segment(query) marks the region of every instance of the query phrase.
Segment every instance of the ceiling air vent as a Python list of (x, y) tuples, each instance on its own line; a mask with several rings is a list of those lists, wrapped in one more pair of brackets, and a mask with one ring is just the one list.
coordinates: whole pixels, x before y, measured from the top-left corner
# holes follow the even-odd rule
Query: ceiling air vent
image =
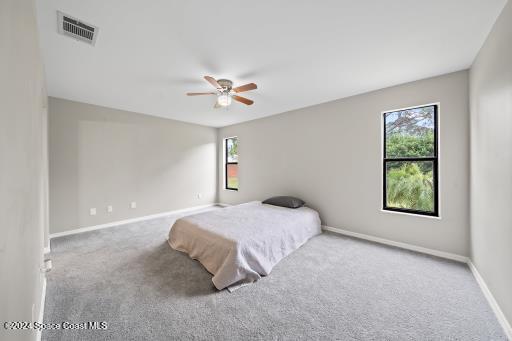
[(58, 18), (58, 31), (62, 34), (76, 39), (87, 43), (94, 46), (97, 37), (98, 31), (98, 27), (88, 24), (78, 19), (72, 17), (57, 10)]

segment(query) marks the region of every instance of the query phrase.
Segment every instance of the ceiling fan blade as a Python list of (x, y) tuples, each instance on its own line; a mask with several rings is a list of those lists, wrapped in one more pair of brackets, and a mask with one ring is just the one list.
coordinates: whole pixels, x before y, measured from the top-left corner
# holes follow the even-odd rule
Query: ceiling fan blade
[(251, 105), (255, 102), (251, 100), (244, 97), (239, 96), (235, 95), (233, 95), (232, 98), (237, 101), (238, 101), (247, 105)]
[(212, 77), (208, 76), (204, 76), (204, 79), (214, 86), (214, 87), (218, 89), (222, 89), (222, 85), (221, 87), (220, 84)]
[(206, 95), (214, 95), (217, 93), (211, 92), (205, 92), (201, 93), (188, 93), (185, 95), (190, 96)]
[(249, 83), (247, 84), (233, 88), (232, 90), (237, 93), (248, 91), (252, 90), (257, 89), (257, 85), (254, 83)]

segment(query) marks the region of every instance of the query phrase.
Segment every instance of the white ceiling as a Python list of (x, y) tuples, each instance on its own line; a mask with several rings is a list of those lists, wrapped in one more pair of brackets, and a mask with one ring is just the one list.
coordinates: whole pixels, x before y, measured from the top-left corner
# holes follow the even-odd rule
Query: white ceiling
[[(468, 68), (507, 0), (350, 0), (209, 1), (187, 0), (180, 1), (160, 0), (40, 0), (38, 4), (38, 18), (48, 84), (48, 95), (94, 104), (218, 127), (262, 117), (419, 79)], [(187, 97), (185, 92), (212, 91), (212, 87), (201, 78), (205, 75), (228, 78), (238, 85), (255, 81), (260, 89), (245, 94), (256, 102), (249, 107), (236, 102), (228, 109), (213, 109), (215, 96)], [(99, 36), (94, 47), (58, 34), (56, 14), (57, 9), (99, 27)]]

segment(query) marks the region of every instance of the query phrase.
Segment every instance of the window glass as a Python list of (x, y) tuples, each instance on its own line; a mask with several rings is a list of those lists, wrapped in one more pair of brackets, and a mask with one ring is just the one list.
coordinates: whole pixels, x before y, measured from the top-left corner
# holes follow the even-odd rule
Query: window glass
[(226, 140), (227, 154), (227, 162), (238, 162), (238, 139), (236, 138), (229, 138)]
[(434, 106), (424, 107), (392, 112), (388, 113), (385, 117), (386, 153), (386, 157), (430, 157), (434, 156)]
[(409, 162), (399, 161), (386, 163), (387, 206), (429, 212), (434, 212), (434, 190), (433, 161), (415, 161)]
[(227, 171), (227, 188), (232, 189), (238, 189), (238, 164), (227, 164), (226, 173)]

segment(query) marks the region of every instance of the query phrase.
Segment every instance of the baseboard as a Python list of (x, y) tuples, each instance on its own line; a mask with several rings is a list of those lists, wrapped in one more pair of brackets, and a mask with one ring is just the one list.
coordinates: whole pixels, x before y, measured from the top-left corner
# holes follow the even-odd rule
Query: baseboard
[(502, 327), (508, 339), (512, 341), (512, 328), (491, 292), (488, 287), (483, 278), (479, 273), (477, 269), (470, 259), (467, 261), (468, 265), (475, 278), (481, 289), (484, 295), (492, 309), (498, 321)]
[[(44, 320), (44, 314), (45, 302), (46, 290), (47, 282), (46, 277), (44, 277), (41, 292), (40, 307), (39, 311), (38, 320), (37, 321), (42, 324)], [(36, 330), (36, 341), (40, 341), (41, 340), (42, 332), (41, 330)]]
[(86, 227), (73, 229), (66, 231), (49, 234), (50, 239), (59, 237), (81, 233), (91, 231), (107, 228), (120, 225), (158, 218), (167, 216), (169, 215), (183, 213), (200, 209), (216, 206), (225, 206), (222, 204), (213, 203), (211, 204), (192, 207), (176, 210), (164, 212), (156, 214), (143, 216), (124, 220), (112, 222), (107, 223), (93, 226)]
[(468, 262), (468, 257), (442, 251), (427, 248), (405, 243), (390, 240), (363, 234), (324, 225), (321, 227), (325, 230), (356, 238), (367, 240), (378, 243), (392, 246), (417, 252), (431, 255), (464, 263)]

